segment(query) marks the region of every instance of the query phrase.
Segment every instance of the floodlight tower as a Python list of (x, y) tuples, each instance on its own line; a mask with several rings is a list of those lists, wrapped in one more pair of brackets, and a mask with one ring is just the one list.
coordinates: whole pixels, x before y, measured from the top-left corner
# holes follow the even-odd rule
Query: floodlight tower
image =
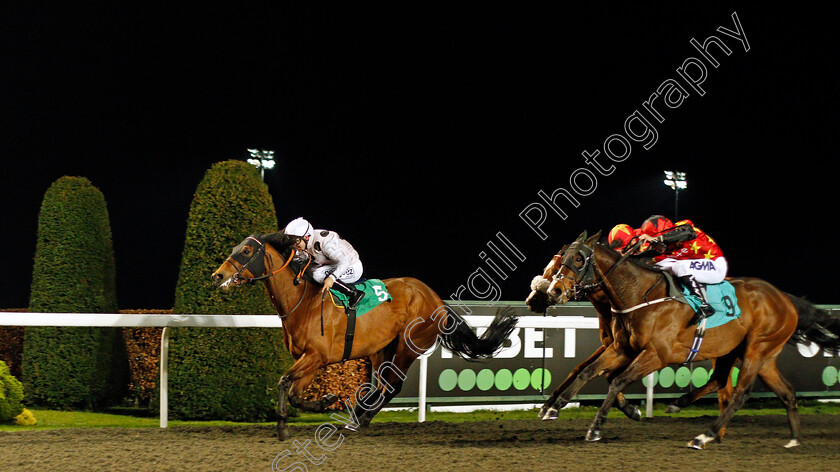
[(260, 171), (262, 180), (264, 180), (264, 169), (273, 169), (275, 165), (274, 156), (274, 150), (266, 150), (248, 149), (251, 158), (247, 159), (247, 162), (257, 167)]
[(675, 200), (674, 221), (679, 221), (678, 212), (678, 199), (679, 191), (687, 188), (686, 174), (684, 172), (676, 171), (664, 171), (665, 177), (664, 184), (675, 191)]

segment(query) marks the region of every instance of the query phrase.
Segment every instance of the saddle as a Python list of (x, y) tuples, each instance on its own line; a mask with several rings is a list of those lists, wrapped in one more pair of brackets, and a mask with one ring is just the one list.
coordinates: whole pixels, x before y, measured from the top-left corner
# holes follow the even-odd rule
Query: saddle
[[(719, 326), (739, 317), (741, 313), (734, 288), (727, 280), (719, 284), (705, 284), (707, 301), (715, 310), (715, 314), (706, 318), (707, 322), (706, 328), (711, 328)], [(663, 271), (668, 288), (667, 296), (692, 307), (697, 314), (701, 301), (697, 297), (691, 294), (690, 289), (686, 287), (675, 277), (667, 271)]]
[(392, 298), (384, 282), (378, 279), (366, 279), (353, 284), (356, 289), (364, 292), (364, 296), (354, 309), (349, 309), (348, 298), (345, 294), (333, 289), (329, 289), (330, 297), (334, 304), (338, 305), (335, 301), (337, 298), (344, 308), (347, 316), (347, 325), (345, 337), (345, 346), (343, 356), (343, 361), (348, 359), (351, 353), (355, 330), (355, 326), (356, 318), (361, 316), (385, 301), (390, 302)]
[[(391, 302), (392, 298), (384, 282), (378, 279), (362, 279), (353, 284), (355, 289), (363, 291), (365, 295), (353, 309), (348, 309), (348, 297), (335, 289), (328, 290), (332, 303), (345, 309), (347, 320), (345, 339), (345, 345), (342, 362), (348, 360), (351, 354), (355, 330), (356, 318), (368, 312), (383, 302)], [(291, 261), (291, 268), (298, 276), (293, 283), (298, 284), (302, 278), (308, 282), (317, 283), (311, 275), (315, 268), (309, 264), (309, 258), (299, 254)], [(321, 321), (321, 333), (323, 337), (323, 305), (324, 301), (322, 298)]]

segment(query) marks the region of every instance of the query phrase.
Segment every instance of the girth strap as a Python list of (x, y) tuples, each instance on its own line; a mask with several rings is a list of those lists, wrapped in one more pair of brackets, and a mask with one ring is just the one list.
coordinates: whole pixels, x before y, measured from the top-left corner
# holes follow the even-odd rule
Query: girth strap
[(700, 322), (697, 326), (694, 339), (688, 355), (686, 359), (681, 365), (686, 365), (692, 362), (695, 358), (699, 352), (702, 342), (704, 338), (706, 322), (706, 317), (703, 317)]
[(356, 314), (356, 308), (346, 311), (347, 319), (347, 325), (345, 339), (345, 344), (343, 356), (342, 362), (349, 359), (351, 354), (355, 330)]

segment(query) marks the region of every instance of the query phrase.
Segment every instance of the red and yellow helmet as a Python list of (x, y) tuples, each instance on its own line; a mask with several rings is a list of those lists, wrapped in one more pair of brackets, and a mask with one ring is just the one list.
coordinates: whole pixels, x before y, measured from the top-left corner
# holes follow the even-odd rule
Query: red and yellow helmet
[(618, 224), (611, 229), (608, 235), (608, 243), (612, 248), (617, 250), (623, 248), (636, 236), (636, 232), (630, 225), (624, 224)]
[(652, 235), (657, 235), (669, 229), (674, 227), (673, 221), (661, 215), (654, 215), (645, 220), (640, 229), (642, 234)]

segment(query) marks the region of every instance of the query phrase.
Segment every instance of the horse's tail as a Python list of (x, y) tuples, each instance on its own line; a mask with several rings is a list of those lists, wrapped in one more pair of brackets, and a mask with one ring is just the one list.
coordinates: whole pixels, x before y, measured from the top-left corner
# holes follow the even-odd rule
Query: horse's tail
[(511, 308), (507, 307), (499, 310), (489, 327), (480, 337), (476, 335), (463, 319), (450, 308), (447, 309), (448, 315), (444, 332), (441, 337), (441, 344), (450, 351), (468, 359), (478, 359), (490, 357), (501, 348), (515, 328), (518, 321)]
[(828, 311), (817, 307), (804, 298), (786, 294), (798, 312), (799, 318), (796, 330), (791, 338), (791, 342), (802, 343), (814, 342), (828, 352), (837, 354), (840, 350), (840, 317), (833, 315)]

